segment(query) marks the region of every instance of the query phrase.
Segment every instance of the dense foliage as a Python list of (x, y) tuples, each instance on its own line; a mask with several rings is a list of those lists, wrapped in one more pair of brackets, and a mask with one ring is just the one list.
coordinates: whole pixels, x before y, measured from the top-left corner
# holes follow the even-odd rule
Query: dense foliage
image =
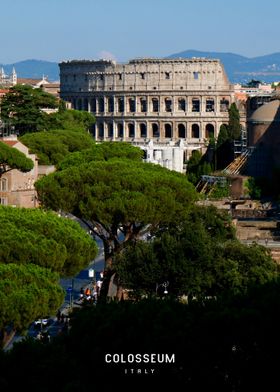
[(0, 207), (0, 262), (5, 263), (27, 264), (32, 263), (52, 270), (63, 276), (72, 276), (76, 274), (88, 264), (97, 255), (97, 246), (78, 224), (68, 219), (62, 218), (53, 213), (47, 213), (40, 210), (12, 208), (13, 207)]
[(168, 282), (168, 293), (175, 295), (185, 295), (189, 297), (210, 296), (216, 296), (226, 292), (243, 293), (252, 285), (262, 284), (274, 279), (277, 275), (277, 267), (266, 248), (257, 245), (247, 246), (242, 244), (237, 241), (227, 216), (212, 208), (195, 208), (186, 221), (176, 228), (172, 228), (165, 232), (161, 232), (152, 240), (147, 242), (143, 241), (134, 244), (127, 248), (118, 256), (116, 268), (124, 287), (134, 290), (130, 293), (134, 296), (148, 294), (152, 295), (156, 293), (158, 285)]
[(26, 85), (16, 85), (10, 89), (9, 93), (4, 96), (0, 106), (1, 118), (3, 122), (13, 126), (21, 134), (28, 132), (34, 132), (40, 130), (45, 129), (45, 124), (48, 115), (41, 110), (44, 108), (58, 108), (59, 104), (57, 99), (52, 95), (41, 90), (40, 88), (34, 89), (30, 86)]
[(0, 340), (4, 338), (6, 328), (8, 327), (19, 332), (23, 332), (36, 318), (44, 316), (54, 313), (64, 300), (64, 292), (58, 283), (59, 279), (59, 275), (52, 272), (48, 269), (31, 264), (23, 265), (19, 265), (11, 263), (5, 265), (0, 263)]
[(107, 161), (95, 161), (77, 166), (72, 166), (43, 178), (37, 182), (36, 186), (40, 200), (44, 206), (57, 210), (61, 210), (72, 213), (90, 223), (92, 231), (103, 240), (107, 268), (112, 264), (112, 257), (115, 253), (120, 251), (125, 243), (136, 240), (145, 230), (175, 222), (180, 222), (187, 214), (192, 203), (196, 198), (196, 193), (193, 187), (182, 174), (176, 173), (155, 165), (135, 161), (131, 159), (111, 159)]
[(39, 160), (39, 164), (46, 165), (56, 165), (60, 162), (71, 152), (80, 151), (89, 148), (94, 145), (94, 141), (90, 134), (86, 133), (85, 131), (69, 130), (65, 130), (51, 130), (47, 132), (28, 133), (21, 137), (20, 141), (24, 144), (29, 147), (30, 152), (35, 153)]
[(11, 170), (16, 169), (17, 169), (23, 172), (26, 172), (31, 171), (34, 165), (32, 160), (28, 158), (21, 152), (15, 148), (11, 147), (0, 141), (0, 177), (5, 173)]

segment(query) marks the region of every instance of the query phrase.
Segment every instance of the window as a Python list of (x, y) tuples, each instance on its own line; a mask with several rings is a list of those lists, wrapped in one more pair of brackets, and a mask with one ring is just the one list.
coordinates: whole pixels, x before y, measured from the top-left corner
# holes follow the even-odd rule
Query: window
[(140, 102), (141, 112), (147, 112), (147, 103), (146, 99), (142, 98), (141, 97)]
[(104, 99), (103, 98), (99, 98), (99, 112), (104, 112)]
[(159, 100), (157, 98), (153, 98), (152, 101), (152, 111), (154, 112), (158, 112), (159, 110)]
[(122, 74), (119, 74), (119, 80), (122, 80)]
[(6, 191), (8, 190), (7, 183), (7, 179), (3, 178), (4, 179), (0, 180), (0, 191)]
[(123, 98), (119, 98), (118, 101), (118, 112), (124, 112), (124, 100)]
[(136, 108), (135, 100), (134, 98), (130, 98), (128, 102), (129, 104), (129, 112), (135, 112)]
[(147, 136), (147, 129), (146, 124), (142, 123), (140, 125), (140, 134), (141, 138), (146, 138)]
[(200, 112), (200, 100), (198, 99), (193, 99), (192, 102), (192, 112)]
[(145, 73), (140, 73), (141, 79), (143, 79), (144, 81), (145, 77)]
[(7, 198), (1, 197), (0, 198), (0, 205), (7, 205)]
[(96, 99), (92, 99), (91, 102), (91, 112), (96, 113)]
[(186, 109), (186, 103), (185, 99), (179, 99), (178, 102), (178, 110), (183, 111), (187, 110)]
[(199, 79), (199, 72), (193, 72), (194, 79), (197, 80)]
[(214, 126), (211, 124), (207, 124), (205, 130), (205, 137), (208, 139), (212, 137), (214, 137)]
[(108, 126), (108, 137), (113, 137), (113, 125), (114, 124), (110, 123), (106, 126)]
[(185, 125), (183, 124), (179, 124), (178, 127), (178, 137), (181, 138), (186, 138), (186, 132)]
[(166, 98), (165, 101), (165, 111), (167, 112), (171, 112), (172, 110), (172, 100), (168, 98)]
[(165, 124), (165, 138), (172, 138), (172, 126), (169, 124)]
[(135, 136), (135, 129), (134, 124), (128, 124), (128, 130), (129, 136), (130, 138), (134, 138)]
[(170, 79), (170, 72), (165, 72), (165, 79)]
[(101, 138), (105, 137), (104, 136), (104, 127), (103, 123), (100, 123), (98, 126), (98, 136)]
[(214, 112), (214, 99), (207, 99), (206, 102), (206, 112)]
[(199, 125), (197, 124), (193, 124), (192, 127), (192, 138), (199, 138)]
[(117, 126), (117, 134), (119, 138), (122, 138), (123, 136), (123, 128), (124, 130), (123, 125), (122, 123), (118, 123)]
[(108, 100), (108, 112), (113, 113), (114, 111), (114, 101), (113, 97), (109, 97)]
[(229, 101), (224, 98), (221, 100), (220, 101), (220, 111), (223, 112), (227, 112), (229, 107)]
[(153, 122), (152, 127), (153, 137), (156, 138), (160, 137), (159, 129), (158, 124), (154, 123)]

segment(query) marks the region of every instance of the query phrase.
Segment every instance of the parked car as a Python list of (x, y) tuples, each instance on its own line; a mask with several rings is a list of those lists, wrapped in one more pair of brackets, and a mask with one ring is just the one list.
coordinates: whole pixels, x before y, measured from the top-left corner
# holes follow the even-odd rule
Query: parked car
[(50, 318), (48, 317), (43, 317), (45, 318), (41, 318), (34, 321), (34, 324), (35, 328), (39, 328), (48, 326), (50, 322)]

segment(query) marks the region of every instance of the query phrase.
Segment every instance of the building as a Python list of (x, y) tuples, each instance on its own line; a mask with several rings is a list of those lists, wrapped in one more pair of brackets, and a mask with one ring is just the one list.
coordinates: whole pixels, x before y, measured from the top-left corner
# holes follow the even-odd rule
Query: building
[(3, 87), (11, 87), (17, 84), (17, 75), (14, 67), (13, 67), (11, 75), (7, 75), (5, 72), (3, 66), (0, 70), (0, 86)]
[[(183, 171), (183, 162), (187, 160), (195, 149), (200, 149), (203, 153), (211, 136), (217, 137), (222, 124), (228, 124), (228, 108), (235, 99), (233, 86), (229, 82), (223, 67), (219, 60), (199, 58), (185, 59), (158, 59), (149, 58), (132, 60), (125, 64), (119, 64), (111, 60), (90, 61), (86, 60), (75, 60), (60, 63), (60, 82), (61, 98), (70, 104), (73, 109), (90, 111), (96, 116), (96, 124), (93, 130), (93, 135), (97, 141), (109, 140), (130, 142), (150, 152), (147, 156), (147, 161), (164, 161), (167, 167), (176, 166), (178, 171)], [(169, 160), (180, 159), (175, 165)], [(174, 153), (177, 148), (184, 153)], [(242, 118), (245, 126), (246, 120), (245, 116)]]
[(254, 111), (248, 121), (248, 145), (252, 150), (252, 154), (249, 159), (246, 170), (249, 175), (263, 177), (272, 177), (273, 173), (273, 169), (280, 167), (280, 153), (279, 155), (280, 147), (280, 97), (275, 96), (270, 102), (265, 103)]
[(37, 206), (36, 190), (35, 189), (34, 184), (38, 177), (38, 162), (35, 154), (30, 154), (27, 147), (17, 140), (16, 136), (8, 136), (10, 137), (0, 138), (0, 143), (4, 143), (12, 147), (17, 149), (25, 154), (29, 158), (34, 162), (34, 167), (31, 171), (24, 173), (16, 169), (14, 169), (3, 174), (0, 178), (0, 204), (18, 207), (32, 208)]

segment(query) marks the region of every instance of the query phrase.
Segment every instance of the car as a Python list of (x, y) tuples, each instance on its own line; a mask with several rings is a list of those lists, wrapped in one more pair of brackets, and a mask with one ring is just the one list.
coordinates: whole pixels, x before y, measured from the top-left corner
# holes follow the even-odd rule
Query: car
[(41, 318), (34, 321), (34, 326), (38, 328), (38, 327), (42, 328), (40, 327), (47, 327), (45, 326), (49, 325), (50, 321), (50, 318), (48, 317), (43, 317), (45, 318)]

